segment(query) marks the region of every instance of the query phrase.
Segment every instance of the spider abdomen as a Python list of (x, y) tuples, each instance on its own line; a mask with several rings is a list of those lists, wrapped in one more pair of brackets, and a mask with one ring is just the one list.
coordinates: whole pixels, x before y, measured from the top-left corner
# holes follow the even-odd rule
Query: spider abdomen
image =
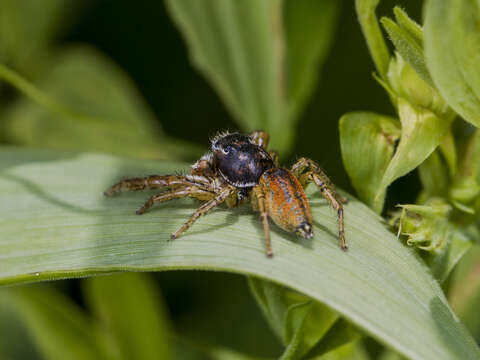
[(259, 182), (263, 189), (265, 196), (265, 204), (269, 216), (278, 226), (287, 231), (291, 232), (295, 232), (304, 237), (309, 238), (313, 236), (311, 224), (312, 218), (309, 203), (302, 186), (293, 174), (289, 170), (282, 168), (271, 168), (263, 173)]

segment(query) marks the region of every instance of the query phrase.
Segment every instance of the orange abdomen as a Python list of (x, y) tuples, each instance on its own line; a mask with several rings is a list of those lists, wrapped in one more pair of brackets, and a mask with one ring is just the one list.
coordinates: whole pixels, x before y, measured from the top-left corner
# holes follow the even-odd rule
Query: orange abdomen
[(282, 168), (271, 168), (263, 173), (260, 179), (260, 184), (263, 188), (265, 196), (265, 200), (267, 211), (271, 219), (279, 226), (285, 230), (291, 232), (295, 232), (299, 226), (305, 223), (311, 224), (312, 218), (308, 200), (299, 181), (295, 177), (289, 170)]

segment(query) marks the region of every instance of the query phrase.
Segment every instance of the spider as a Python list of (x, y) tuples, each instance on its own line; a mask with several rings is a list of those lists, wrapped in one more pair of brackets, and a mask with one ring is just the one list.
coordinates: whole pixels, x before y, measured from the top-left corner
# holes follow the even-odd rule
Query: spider
[(348, 201), (338, 194), (333, 185), (317, 163), (307, 158), (301, 158), (289, 169), (278, 166), (278, 154), (266, 150), (268, 142), (268, 134), (262, 131), (256, 131), (247, 135), (227, 132), (221, 133), (211, 140), (211, 150), (199, 159), (191, 168), (191, 175), (152, 175), (147, 177), (126, 179), (115, 184), (105, 191), (105, 196), (111, 196), (122, 190), (165, 189), (164, 191), (152, 196), (136, 211), (138, 215), (142, 214), (154, 204), (185, 197), (190, 197), (205, 201), (181, 227), (171, 235), (171, 240), (176, 239), (192, 225), (198, 218), (224, 202), (230, 207), (236, 207), (250, 197), (252, 208), (260, 213), (264, 232), (266, 253), (269, 258), (273, 256), (270, 238), (269, 217), (281, 228), (289, 232), (293, 232), (305, 238), (313, 238), (311, 209), (303, 188), (313, 181), (322, 194), (337, 212), (340, 246), (342, 250), (347, 250), (344, 233), (344, 224), (343, 205)]

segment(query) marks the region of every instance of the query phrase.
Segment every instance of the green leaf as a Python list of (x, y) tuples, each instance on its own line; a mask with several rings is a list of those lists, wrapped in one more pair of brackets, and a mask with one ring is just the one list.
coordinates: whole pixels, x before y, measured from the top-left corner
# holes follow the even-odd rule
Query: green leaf
[(452, 277), (451, 286), (449, 290), (449, 300), (453, 308), (460, 318), (465, 324), (468, 329), (472, 332), (477, 340), (480, 338), (480, 318), (478, 315), (478, 311), (480, 304), (480, 278), (479, 274), (480, 264), (480, 246), (473, 246), (458, 265)]
[(189, 157), (199, 149), (166, 139), (148, 107), (136, 90), (133, 83), (123, 71), (98, 52), (88, 47), (74, 47), (63, 51), (58, 57), (57, 61), (40, 86), (41, 90), (8, 68), (0, 64), (0, 77), (17, 88), (29, 98), (22, 98), (4, 112), (1, 118), (2, 135), (10, 143), (39, 147), (66, 150), (100, 151), (140, 157), (170, 158)]
[(425, 63), (423, 52), (423, 43), (421, 43), (407, 30), (400, 26), (390, 19), (384, 16), (381, 20), (382, 24), (387, 32), (396, 49), (403, 59), (411, 65), (424, 81), (433, 87), (433, 83)]
[(338, 319), (321, 340), (306, 354), (304, 358), (308, 359), (312, 358), (329, 353), (334, 350), (342, 347), (360, 338), (360, 334), (356, 331), (355, 327), (344, 319)]
[(465, 147), (461, 160), (458, 173), (456, 175), (454, 183), (450, 190), (449, 196), (456, 205), (465, 206), (475, 206), (475, 203), (480, 194), (480, 133), (477, 129), (470, 137), (467, 141)]
[(17, 69), (24, 71), (33, 76), (38, 75), (39, 65), (43, 65), (42, 60), (46, 49), (59, 32), (68, 22), (72, 9), (72, 5), (78, 6), (74, 1), (68, 0), (49, 0), (40, 2), (35, 0), (2, 0), (0, 3), (0, 62), (10, 64)]
[(380, 77), (385, 81), (387, 78), (387, 74), (389, 66), (390, 56), (389, 52), (382, 34), (375, 14), (375, 10), (380, 1), (381, 0), (355, 0), (356, 12), (365, 38), (371, 55)]
[(289, 115), (293, 122), (300, 114), (316, 85), (320, 68), (326, 58), (334, 36), (341, 3), (336, 0), (286, 0), (284, 12), (287, 49), (287, 66)]
[(463, 234), (460, 229), (451, 229), (448, 235), (449, 238), (449, 242), (443, 251), (439, 253), (430, 253), (425, 256), (425, 259), (436, 279), (438, 279), (440, 283), (443, 283), (454, 268), (461, 259), (467, 252), (471, 248), (472, 244), (468, 237)]
[(265, 358), (261, 358), (240, 353), (230, 349), (218, 347), (217, 347), (209, 350), (208, 349), (209, 360), (266, 360)]
[(429, 197), (436, 196), (444, 196), (448, 191), (449, 179), (448, 174), (448, 170), (445, 163), (442, 160), (439, 151), (435, 151), (418, 167), (420, 179), (423, 187), (422, 191), (425, 192), (425, 196)]
[(74, 360), (105, 359), (114, 359), (109, 343), (100, 335), (100, 331), (81, 309), (57, 291), (47, 286), (28, 286), (8, 290), (3, 296), (7, 296), (11, 308), (15, 309), (31, 334), (38, 348), (46, 359), (70, 359)]
[(172, 359), (171, 349), (169, 345), (170, 337), (164, 306), (159, 292), (150, 278), (146, 275), (131, 273), (118, 275), (103, 277), (97, 277), (90, 279), (86, 282), (86, 293), (90, 306), (104, 325), (115, 341), (116, 347), (125, 359)]
[(423, 45), (423, 29), (419, 24), (409, 17), (407, 13), (399, 6), (395, 6), (393, 10), (397, 24), (404, 30), (408, 32), (413, 38), (417, 43)]
[(454, 136), (452, 130), (449, 130), (442, 141), (439, 146), (440, 151), (445, 159), (448, 166), (450, 176), (452, 177), (456, 174), (457, 170), (457, 151)]
[(265, 256), (262, 228), (259, 216), (246, 207), (235, 209), (220, 208), (197, 221), (185, 235), (174, 241), (168, 241), (170, 234), (186, 221), (198, 206), (197, 202), (181, 200), (164, 204), (141, 216), (135, 215), (135, 210), (151, 193), (130, 193), (114, 198), (104, 198), (102, 192), (120, 178), (158, 173), (163, 174), (189, 168), (179, 163), (124, 160), (104, 155), (83, 154), (66, 154), (57, 158), (48, 152), (4, 148), (0, 153), (0, 223), (0, 285), (92, 275), (120, 271), (143, 271), (187, 269), (219, 270), (252, 275), (292, 288), (330, 307), (360, 328), (390, 347), (411, 358), (425, 359), (478, 358), (480, 351), (452, 313), (438, 284), (415, 254), (401, 244), (383, 225), (380, 218), (350, 195), (350, 203), (345, 206), (345, 231), (349, 249), (346, 253), (339, 248), (336, 216), (313, 186), (306, 190), (311, 204), (316, 236), (310, 240), (298, 238), (272, 226), (273, 260)]
[(17, 313), (13, 311), (9, 300), (11, 300), (7, 294), (9, 289), (0, 289), (0, 296), (0, 359), (22, 359), (37, 360), (41, 359), (38, 353), (34, 347), (26, 329)]
[(262, 129), (271, 134), (271, 146), (282, 153), (288, 151), (293, 143), (294, 125), (311, 94), (316, 83), (319, 66), (323, 63), (333, 37), (339, 5), (336, 0), (268, 0), (264, 1), (250, 0), (239, 1), (231, 0), (166, 0), (168, 11), (184, 37), (189, 49), (192, 62), (214, 87), (241, 128), (248, 131)]
[(424, 26), (425, 38), (425, 48), (426, 60), (429, 71), (438, 90), (442, 96), (452, 108), (466, 120), (476, 126), (480, 126), (480, 73), (477, 68), (480, 61), (480, 31), (478, 31), (478, 23), (480, 19), (480, 5), (477, 1), (455, 0), (428, 0), (425, 6), (425, 22)]
[(286, 347), (281, 359), (295, 359), (300, 358), (312, 349), (329, 330), (338, 318), (338, 314), (327, 307), (299, 293), (273, 283), (250, 277), (249, 281), (250, 287), (266, 319), (280, 340)]
[(343, 163), (353, 185), (360, 199), (369, 205), (375, 212), (380, 213), (383, 207), (386, 188), (382, 189), (382, 193), (376, 197), (383, 176), (392, 158), (396, 142), (400, 136), (399, 122), (393, 118), (373, 113), (364, 112), (346, 113), (340, 120), (340, 141)]
[(393, 181), (414, 169), (419, 165), (432, 153), (442, 140), (447, 133), (451, 124), (451, 120), (438, 118), (435, 114), (427, 110), (412, 105), (403, 98), (398, 98), (399, 117), (402, 124), (402, 133), (398, 147), (382, 178), (377, 194), (377, 198), (383, 196), (385, 190)]
[(283, 67), (284, 63), (285, 49), (282, 13), (283, 2), (279, 0), (259, 1), (255, 0), (235, 1), (213, 0), (206, 1), (188, 0), (166, 0), (167, 8), (174, 21), (182, 32), (189, 48), (192, 62), (198, 69), (212, 84), (234, 117), (244, 130), (262, 129), (271, 133), (272, 147), (283, 151), (288, 148), (292, 140), (292, 125), (288, 120), (288, 111), (285, 87), (286, 81)]
[(349, 343), (333, 351), (331, 351), (322, 356), (320, 359), (325, 360), (370, 360), (373, 358), (369, 354), (364, 348), (361, 343), (357, 342)]

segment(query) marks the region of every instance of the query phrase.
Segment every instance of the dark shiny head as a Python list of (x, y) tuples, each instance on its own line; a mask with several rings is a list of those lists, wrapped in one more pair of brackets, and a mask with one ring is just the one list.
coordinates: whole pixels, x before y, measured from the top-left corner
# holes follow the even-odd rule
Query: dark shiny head
[(274, 166), (273, 161), (268, 153), (261, 147), (255, 144), (253, 140), (248, 136), (237, 133), (227, 133), (218, 136), (212, 140), (212, 151), (214, 155), (214, 162), (217, 169), (225, 180), (230, 184), (238, 188), (248, 188), (258, 184), (259, 179), (263, 172)]

